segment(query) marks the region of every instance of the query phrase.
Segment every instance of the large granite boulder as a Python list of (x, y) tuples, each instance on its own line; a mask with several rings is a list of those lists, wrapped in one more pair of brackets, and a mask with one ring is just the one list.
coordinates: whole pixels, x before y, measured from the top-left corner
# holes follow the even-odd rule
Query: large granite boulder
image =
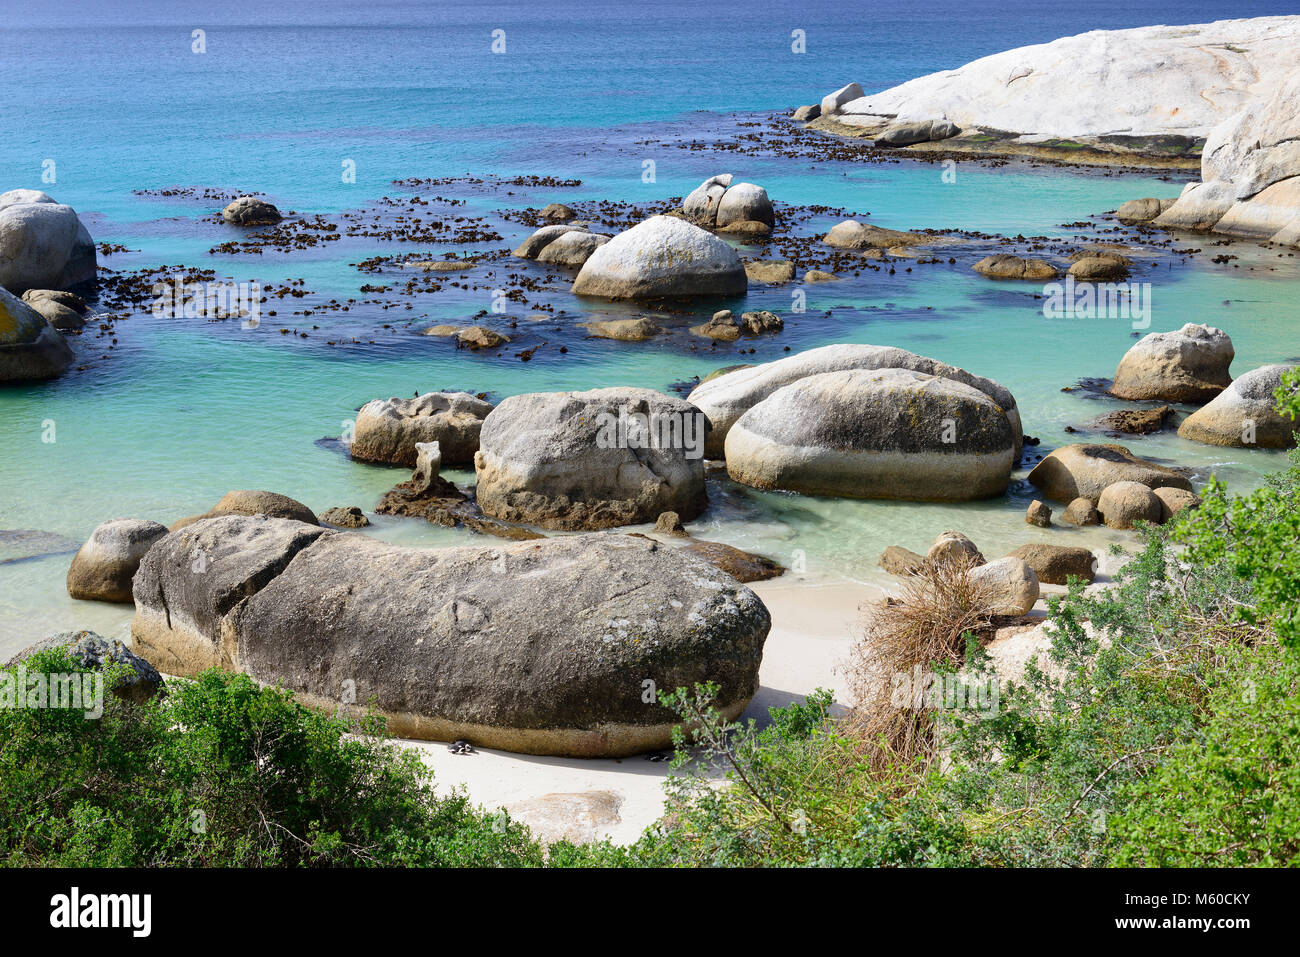
[(20, 189), (0, 193), (0, 286), (18, 295), (31, 288), (60, 289), (95, 280), (97, 265), (94, 241), (72, 207), (58, 203), (42, 191)]
[(1202, 152), (1201, 183), (1188, 185), (1175, 203), (1154, 220), (1155, 226), (1212, 230), (1216, 232), (1300, 246), (1300, 116), (1294, 106), (1300, 99), (1300, 71), (1296, 71), (1294, 51), (1300, 40), (1300, 17), (1266, 18), (1290, 21), (1277, 32), (1278, 39), (1288, 39), (1292, 52), (1287, 57), (1289, 75), (1280, 83), (1261, 76), (1256, 96), (1241, 106), (1240, 110), (1210, 131)]
[(862, 344), (835, 344), (809, 350), (775, 361), (735, 370), (703, 382), (690, 393), (688, 400), (704, 412), (711, 425), (706, 450), (707, 457), (714, 460), (724, 457), (726, 437), (733, 424), (749, 409), (781, 388), (808, 376), (851, 369), (905, 369), (950, 379), (975, 388), (991, 398), (1003, 411), (1011, 425), (1018, 456), (1022, 440), (1020, 415), (1014, 398), (1009, 391), (998, 383), (950, 365), (897, 348)]
[(164, 690), (164, 679), (151, 664), (119, 640), (106, 638), (90, 631), (83, 630), (57, 633), (25, 648), (5, 664), (10, 665), (23, 664), (39, 653), (50, 650), (63, 649), (83, 667), (100, 671), (108, 667), (125, 665), (127, 670), (120, 673), (110, 690), (119, 698), (139, 704), (144, 703)]
[(132, 585), (136, 611), (131, 630), (133, 648), (164, 673), (190, 677), (213, 666), (234, 670), (235, 646), (224, 641), (221, 627), (228, 613), (282, 572), (299, 552), (326, 533), (325, 529), (293, 520), (256, 516), (232, 515), (201, 519), (161, 539), (143, 558)]
[[(210, 662), (289, 689), (308, 705), (359, 714), (370, 707), (387, 718), (389, 731), (401, 737), (469, 741), (475, 745), (527, 753), (587, 757), (620, 756), (669, 746), (676, 717), (656, 701), (656, 692), (712, 680), (721, 688), (715, 705), (730, 718), (742, 712), (758, 689), (758, 671), (771, 617), (753, 592), (700, 557), (641, 538), (617, 535), (573, 536), (494, 547), (408, 548), (278, 520), (229, 518), (206, 521), (166, 540), (147, 557), (137, 581), (136, 645), (162, 669), (189, 676)], [(193, 571), (191, 553), (201, 543), (243, 547), (218, 553), (205, 575)]]
[(765, 189), (755, 184), (743, 182), (734, 184), (727, 188), (717, 206), (715, 225), (720, 229), (739, 223), (756, 222), (772, 226), (775, 222), (775, 218), (773, 206)]
[(1016, 459), (1015, 436), (1005, 411), (983, 392), (953, 379), (897, 368), (876, 369), (851, 369), (805, 377), (772, 393), (745, 412), (728, 431), (724, 453), (731, 479), (758, 488), (847, 497), (961, 502), (1004, 494)]
[(576, 294), (618, 299), (671, 298), (739, 295), (747, 290), (746, 273), (734, 249), (713, 234), (684, 220), (668, 216), (654, 216), (616, 236), (593, 252), (579, 271), (571, 290)]
[(1209, 403), (1184, 420), (1177, 431), (1180, 437), (1211, 445), (1246, 448), (1289, 448), (1295, 445), (1294, 434), (1300, 430), (1300, 421), (1288, 419), (1277, 411), (1274, 394), (1281, 384), (1282, 375), (1295, 367), (1288, 365), (1279, 364), (1261, 367), (1239, 377)]
[(1300, 43), (1300, 16), (1223, 20), (1207, 24), (1149, 26), (1120, 30), (1100, 30), (1008, 50), (917, 78), (878, 93), (848, 97), (832, 94), (836, 122), (872, 131), (905, 122), (947, 119), (967, 131), (985, 130), (1021, 134), (1024, 144), (1037, 145), (1059, 139), (1076, 152), (1079, 144), (1110, 152), (1136, 140), (1138, 146), (1160, 146), (1163, 138), (1192, 145), (1262, 92), (1275, 90), (1294, 69), (1294, 51)]
[(690, 403), (649, 389), (611, 388), (579, 392), (533, 393), (506, 398), (485, 418), (480, 435), (480, 449), (475, 456), (477, 502), (489, 517), (565, 530), (598, 529), (653, 521), (663, 511), (677, 511), (686, 522), (700, 515), (706, 503), (702, 452), (708, 426), (705, 416)]
[(75, 555), (67, 573), (66, 584), (69, 595), (77, 599), (124, 603), (132, 602), (132, 580), (144, 556), (155, 543), (168, 533), (168, 528), (156, 522), (133, 519), (115, 519), (99, 525)]
[(54, 378), (62, 374), (73, 360), (73, 352), (61, 334), (40, 314), (30, 306), (0, 287), (0, 383), (32, 381)]
[(1168, 487), (1192, 490), (1189, 480), (1174, 470), (1136, 457), (1125, 447), (1112, 444), (1080, 444), (1061, 447), (1043, 458), (1028, 475), (1029, 482), (1042, 490), (1047, 497), (1058, 502), (1071, 503), (1078, 498), (1098, 500), (1105, 489), (1116, 482), (1136, 482), (1151, 488)]
[(1235, 355), (1231, 338), (1223, 331), (1207, 325), (1188, 323), (1175, 332), (1150, 333), (1129, 349), (1118, 365), (1111, 392), (1121, 398), (1136, 400), (1156, 399), (1176, 402), (1203, 403), (1213, 398), (1232, 382), (1229, 367)]
[(479, 435), (483, 422), (492, 409), (492, 404), (463, 392), (450, 393), (432, 392), (412, 398), (394, 398), (372, 400), (363, 406), (357, 416), (350, 448), (351, 457), (356, 460), (414, 467), (416, 459), (416, 445), (425, 442), (439, 442), (443, 463), (450, 466), (468, 466), (479, 446)]

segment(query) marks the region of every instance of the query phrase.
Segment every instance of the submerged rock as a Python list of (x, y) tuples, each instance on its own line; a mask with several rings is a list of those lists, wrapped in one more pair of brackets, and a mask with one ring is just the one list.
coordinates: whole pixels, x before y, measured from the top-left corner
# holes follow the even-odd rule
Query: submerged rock
[(1028, 259), (1009, 254), (997, 254), (983, 258), (972, 267), (975, 271), (989, 278), (1001, 279), (1042, 281), (1056, 278), (1059, 274), (1057, 268), (1044, 260)]
[[(389, 731), (400, 737), (472, 741), (475, 745), (527, 753), (590, 757), (620, 756), (669, 746), (676, 717), (647, 692), (711, 681), (719, 685), (717, 708), (730, 718), (742, 712), (758, 689), (758, 671), (771, 617), (753, 592), (697, 556), (643, 539), (617, 535), (574, 536), (490, 548), (406, 549), (366, 538), (274, 520), (228, 518), (204, 522), (173, 537), (146, 559), (137, 583), (136, 641), (152, 661), (186, 676), (208, 661), (289, 690), (310, 706), (359, 713), (371, 706), (387, 719)], [(190, 552), (215, 541), (246, 546), (211, 564), (216, 576), (192, 573)]]
[(645, 317), (627, 319), (595, 321), (584, 325), (591, 336), (622, 341), (647, 341), (664, 332), (663, 328), (653, 321)]
[(772, 284), (778, 284), (790, 281), (794, 278), (795, 272), (794, 263), (788, 260), (753, 260), (745, 263), (744, 267), (748, 280)]

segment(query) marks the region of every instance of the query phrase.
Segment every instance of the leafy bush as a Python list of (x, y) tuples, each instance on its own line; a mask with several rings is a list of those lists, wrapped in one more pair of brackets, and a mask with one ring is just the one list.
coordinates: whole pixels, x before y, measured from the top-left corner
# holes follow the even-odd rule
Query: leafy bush
[[(473, 808), (464, 794), (435, 795), (428, 771), (414, 752), (385, 742), (379, 718), (355, 726), (296, 704), (285, 691), (257, 687), (249, 678), (213, 670), (190, 682), (170, 682), (168, 697), (139, 706), (107, 694), (102, 718), (87, 721), (80, 710), (0, 708), (0, 853), (9, 866), (515, 866), (542, 864), (543, 852), (521, 825)], [(26, 662), (27, 672), (80, 673), (86, 670), (61, 650), (38, 654)]]

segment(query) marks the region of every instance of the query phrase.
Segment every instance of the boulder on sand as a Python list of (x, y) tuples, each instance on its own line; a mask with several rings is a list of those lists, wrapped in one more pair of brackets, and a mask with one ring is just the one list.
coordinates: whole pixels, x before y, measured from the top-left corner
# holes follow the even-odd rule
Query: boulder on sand
[(941, 533), (927, 551), (926, 559), (937, 565), (944, 565), (957, 563), (969, 565), (981, 565), (985, 563), (985, 558), (973, 541), (962, 533), (950, 530)]
[(1183, 438), (1211, 445), (1245, 448), (1289, 448), (1295, 445), (1294, 434), (1300, 430), (1300, 421), (1288, 419), (1276, 410), (1274, 393), (1281, 385), (1282, 376), (1295, 367), (1278, 364), (1261, 367), (1238, 377), (1214, 399), (1185, 419), (1179, 427), (1178, 435)]
[(0, 287), (0, 383), (46, 380), (61, 375), (73, 360), (73, 352), (61, 334), (40, 314), (27, 304)]
[(991, 593), (988, 608), (990, 614), (1002, 616), (1019, 616), (1027, 614), (1038, 600), (1040, 593), (1039, 579), (1033, 569), (1017, 557), (1006, 557), (971, 569), (968, 573), (970, 581), (977, 586), (989, 589)]
[(901, 577), (906, 577), (916, 574), (925, 567), (926, 558), (904, 547), (891, 545), (886, 547), (878, 561), (878, 565), (888, 573)]
[(367, 402), (358, 412), (350, 449), (351, 457), (356, 460), (414, 467), (416, 455), (415, 446), (423, 442), (439, 442), (444, 463), (451, 466), (469, 466), (479, 445), (479, 435), (483, 422), (492, 409), (492, 404), (464, 392), (432, 392), (408, 399), (392, 398)]
[[(202, 522), (165, 541), (146, 558), (137, 580), (136, 647), (163, 670), (188, 677), (212, 663), (247, 674), (260, 683), (281, 685), (309, 705), (358, 715), (373, 707), (397, 737), (469, 741), (478, 746), (528, 753), (585, 757), (621, 756), (669, 746), (676, 716), (658, 704), (653, 692), (712, 681), (720, 687), (715, 707), (730, 719), (740, 714), (754, 695), (771, 616), (753, 592), (700, 557), (645, 539), (619, 535), (572, 536), (496, 547), (404, 548), (355, 535), (260, 518), (226, 518)], [(205, 547), (219, 551), (205, 575), (192, 572), (192, 553)]]
[(97, 267), (95, 243), (73, 208), (56, 202), (44, 192), (19, 189), (0, 194), (0, 286), (18, 295), (29, 289), (61, 289), (95, 280)]
[(771, 362), (734, 371), (702, 383), (689, 394), (688, 400), (706, 413), (711, 425), (706, 452), (708, 458), (716, 460), (723, 457), (727, 433), (741, 415), (779, 389), (808, 376), (847, 369), (906, 369), (951, 379), (974, 388), (989, 396), (1003, 411), (1011, 424), (1018, 457), (1022, 438), (1020, 417), (1014, 397), (1000, 384), (953, 366), (897, 348), (862, 344), (835, 344), (809, 350)]
[(655, 216), (619, 234), (596, 250), (586, 261), (575, 279), (572, 290), (577, 295), (599, 296), (613, 299), (672, 298), (739, 295), (747, 290), (746, 274), (734, 249), (724, 241), (705, 230), (675, 217)]
[(165, 526), (152, 521), (131, 519), (115, 519), (99, 525), (75, 555), (67, 573), (66, 585), (69, 595), (76, 599), (123, 603), (132, 602), (132, 580), (142, 559), (156, 542), (169, 532)]
[(562, 530), (598, 529), (653, 521), (663, 511), (676, 511), (685, 522), (696, 518), (706, 505), (703, 450), (708, 425), (704, 415), (690, 403), (652, 390), (635, 388), (610, 388), (579, 392), (536, 393), (513, 396), (502, 401), (484, 421), (475, 462), (478, 502), (487, 516)]
[(1133, 400), (1155, 399), (1172, 402), (1204, 403), (1212, 399), (1232, 382), (1229, 368), (1234, 357), (1234, 349), (1230, 337), (1223, 331), (1207, 325), (1187, 323), (1178, 331), (1148, 334), (1128, 350), (1119, 363), (1111, 390), (1117, 397)]
[(776, 391), (746, 411), (728, 431), (724, 452), (731, 479), (760, 489), (781, 489), (816, 495), (934, 501), (963, 501), (1005, 494), (1016, 455), (1015, 435), (1005, 412), (983, 392), (955, 380), (904, 369), (890, 368), (877, 370), (851, 369), (805, 377)]
[(1191, 491), (1191, 484), (1187, 478), (1171, 469), (1136, 457), (1126, 447), (1110, 444), (1088, 444), (1080, 443), (1062, 447), (1051, 452), (1028, 475), (1029, 482), (1042, 490), (1046, 497), (1055, 501), (1069, 503), (1080, 497), (1097, 500), (1105, 489), (1116, 482), (1129, 481), (1138, 482), (1151, 488), (1164, 487), (1182, 488)]

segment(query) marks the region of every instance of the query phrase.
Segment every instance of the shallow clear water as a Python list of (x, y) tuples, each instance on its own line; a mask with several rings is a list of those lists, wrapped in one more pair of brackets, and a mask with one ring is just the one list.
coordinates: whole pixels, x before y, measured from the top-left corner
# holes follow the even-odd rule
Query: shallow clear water
[[(416, 192), (464, 199), (469, 215), (552, 202), (664, 200), (723, 170), (764, 185), (778, 203), (848, 207), (885, 226), (1072, 237), (1069, 227), (1139, 195), (1175, 195), (1186, 178), (961, 163), (951, 184), (929, 163), (862, 165), (677, 149), (682, 138), (711, 142), (744, 121), (810, 101), (853, 78), (877, 88), (1005, 48), (1087, 29), (1289, 12), (1285, 3), (1093, 3), (1036, 17), (1037, 4), (917, 3), (882, 12), (858, 3), (822, 3), (793, 14), (777, 4), (652, 4), (613, 16), (604, 3), (496, 4), (493, 11), (402, 3), (248, 4), (214, 12), (195, 4), (50, 5), (8, 14), (0, 31), (0, 76), (14, 109), (0, 141), (0, 188), (38, 187), (77, 207), (96, 239), (129, 248), (100, 262), (116, 270), (184, 262), (239, 280), (301, 278), (317, 299), (358, 297), (369, 277), (348, 265), (368, 256), (444, 249), (355, 239), (288, 254), (209, 255), (232, 231), (210, 219), (220, 204), (140, 197), (132, 190), (192, 186), (261, 190), (284, 209), (330, 215), (402, 193), (394, 178), (527, 173), (583, 180), (579, 188), (512, 188), (513, 196), (455, 184)], [(519, 308), (517, 340), (500, 356), (468, 353), (415, 332), (438, 321), (464, 322), (489, 305), (487, 291), (446, 289), (402, 311), (371, 307), (283, 321), (310, 338), (283, 336), (275, 319), (249, 331), (236, 324), (139, 316), (117, 324), (111, 358), (91, 328), (73, 344), (85, 368), (50, 383), (0, 389), (0, 529), (39, 529), (80, 542), (99, 521), (127, 514), (166, 522), (207, 509), (230, 488), (273, 488), (320, 510), (339, 504), (370, 508), (402, 472), (352, 463), (330, 441), (367, 399), (452, 387), (497, 394), (629, 384), (661, 388), (739, 361), (764, 361), (834, 341), (898, 345), (1000, 380), (1016, 394), (1027, 432), (1052, 447), (1113, 402), (1059, 390), (1084, 376), (1109, 376), (1134, 337), (1127, 320), (1045, 320), (1034, 287), (989, 283), (962, 261), (808, 288), (808, 313), (790, 316), (790, 287), (753, 287), (742, 305), (787, 314), (787, 330), (742, 359), (731, 346), (691, 351), (681, 342), (626, 344), (582, 339), (572, 328), (590, 312), (627, 313), (577, 302), (562, 287), (534, 297), (570, 314), (531, 326)], [(821, 500), (745, 489), (714, 480), (709, 510), (691, 530), (800, 565), (808, 577), (877, 580), (876, 556), (889, 543), (921, 550), (944, 528), (961, 528), (993, 555), (1035, 538), (1099, 543), (1124, 536), (1100, 530), (1031, 530), (1020, 517), (1031, 496), (1021, 480), (1004, 499), (958, 506)], [(1204, 321), (1229, 331), (1238, 352), (1233, 371), (1300, 357), (1298, 260), (1236, 243), (1237, 267), (1198, 259), (1156, 258), (1134, 278), (1154, 284), (1151, 332)], [(90, 627), (119, 634), (130, 611), (66, 598), (67, 553), (11, 563), (0, 550), (0, 656), (59, 627)], [(1248, 486), (1281, 463), (1276, 453), (1213, 449), (1168, 434), (1125, 441), (1135, 452)], [(466, 536), (413, 521), (378, 518), (374, 534), (414, 543), (462, 542)], [(530, 230), (494, 219), (505, 239), (480, 248), (510, 247)], [(790, 30), (807, 30), (808, 54), (790, 54)], [(207, 54), (190, 53), (192, 29), (207, 29)], [(489, 53), (494, 28), (506, 30), (507, 54)], [(798, 227), (811, 236), (839, 219), (830, 215)], [(57, 183), (41, 184), (42, 160), (55, 159)], [(341, 182), (342, 160), (356, 160), (357, 183)], [(355, 336), (367, 344), (329, 348), (326, 337)], [(657, 182), (642, 182), (644, 159), (656, 160)], [(526, 365), (514, 351), (547, 342)]]

